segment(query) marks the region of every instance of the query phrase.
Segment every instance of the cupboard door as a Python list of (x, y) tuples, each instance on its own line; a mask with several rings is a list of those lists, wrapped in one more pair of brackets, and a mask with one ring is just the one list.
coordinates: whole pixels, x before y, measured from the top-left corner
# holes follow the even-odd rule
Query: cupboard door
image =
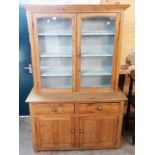
[(75, 15), (73, 14), (34, 14), (34, 33), (35, 38), (36, 66), (36, 71), (38, 84), (38, 88), (40, 92), (61, 91), (72, 91), (72, 88), (74, 88), (75, 80), (74, 69), (75, 43), (75, 36), (76, 30), (75, 19)]
[(115, 146), (116, 142), (116, 138), (118, 125), (118, 116), (89, 116), (91, 117), (83, 116), (85, 117), (80, 117), (80, 146), (83, 147), (110, 147)]
[(39, 148), (44, 149), (52, 149), (61, 147), (64, 148), (69, 148), (73, 146), (74, 146), (75, 130), (74, 122), (74, 118), (68, 116), (62, 117), (47, 117), (43, 116), (45, 117), (39, 117), (35, 119), (35, 123), (37, 132), (37, 139), (39, 147)]
[(89, 13), (91, 14), (79, 14), (78, 17), (78, 29), (77, 27), (78, 35), (78, 47), (77, 51), (78, 59), (78, 90), (84, 91), (101, 90), (106, 90), (104, 89), (110, 90), (114, 87), (114, 83), (116, 62), (116, 50), (118, 34), (119, 27), (118, 26), (119, 20), (119, 16), (116, 15), (118, 14), (106, 13), (93, 13), (95, 14)]

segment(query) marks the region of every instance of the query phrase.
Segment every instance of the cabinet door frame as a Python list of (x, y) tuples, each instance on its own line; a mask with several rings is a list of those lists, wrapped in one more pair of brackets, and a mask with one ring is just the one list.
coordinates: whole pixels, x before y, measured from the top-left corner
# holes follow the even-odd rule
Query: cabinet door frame
[[(84, 133), (80, 133), (79, 139), (80, 147), (87, 147), (85, 148), (90, 147), (99, 148), (104, 147), (102, 148), (107, 148), (112, 147), (110, 148), (115, 148), (117, 143), (117, 136), (119, 129), (118, 131), (119, 127), (119, 116), (117, 115), (100, 115), (92, 116), (94, 115), (91, 115), (87, 116), (80, 116), (79, 119), (79, 133), (81, 129), (83, 132)], [(97, 135), (96, 140), (94, 137), (94, 142), (96, 141), (95, 145), (94, 143), (90, 144), (85, 144), (84, 141), (84, 134), (88, 135), (88, 133), (86, 133), (84, 126), (85, 126), (84, 123), (85, 120), (93, 120), (97, 122), (99, 119), (99, 121), (103, 120), (107, 120), (108, 121), (109, 119), (114, 120), (115, 126), (116, 127), (110, 130), (114, 130), (111, 132), (109, 132), (113, 134), (113, 141), (109, 143), (110, 142), (99, 143), (101, 136), (102, 133), (104, 133), (104, 131), (100, 131), (99, 128), (98, 129), (97, 127), (96, 133), (93, 133)], [(100, 121), (98, 124), (99, 127), (101, 126)], [(91, 130), (92, 130), (91, 126), (90, 129)]]
[[(35, 89), (36, 91), (40, 93), (51, 92), (71, 92), (75, 90), (76, 80), (75, 81), (76, 73), (76, 39), (76, 14), (70, 13), (38, 13), (34, 13), (32, 14), (33, 18), (33, 31), (31, 33), (33, 32), (34, 40), (34, 51), (32, 51), (34, 56), (32, 58), (32, 65), (34, 74), (36, 74), (35, 79), (37, 84), (36, 85), (37, 89)], [(72, 23), (72, 87), (70, 88), (42, 88), (41, 76), (40, 69), (40, 60), (39, 49), (39, 45), (37, 29), (37, 19), (39, 18), (48, 17), (52, 17), (52, 16), (68, 18), (71, 19)]]
[[(120, 13), (80, 13), (78, 14), (77, 15), (77, 55), (77, 80), (76, 78), (77, 84), (77, 91), (82, 92), (95, 92), (106, 91), (110, 91), (117, 90), (117, 84), (118, 86), (117, 80), (119, 75), (118, 68), (120, 64), (119, 61), (120, 51), (119, 47), (120, 33)], [(103, 17), (105, 16), (109, 16), (116, 17), (115, 28), (114, 46), (114, 51), (112, 63), (112, 70), (111, 87), (89, 87), (91, 88), (82, 87), (80, 86), (81, 80), (81, 25), (82, 19), (92, 17)]]
[[(75, 147), (75, 133), (76, 135), (75, 130), (76, 130), (75, 127), (76, 127), (75, 124), (75, 120), (74, 116), (36, 116), (38, 117), (34, 117), (34, 124), (36, 131), (36, 136), (37, 148), (38, 150), (51, 149), (57, 149), (62, 148), (66, 149)], [(55, 145), (48, 143), (50, 144), (45, 144), (41, 142), (41, 130), (40, 121), (44, 121), (42, 120), (57, 121), (57, 122), (61, 120), (63, 121), (65, 120), (69, 120), (71, 124), (71, 130), (72, 130), (73, 128), (74, 132), (73, 134), (72, 131), (70, 131), (71, 139), (71, 144), (69, 145), (56, 143)], [(56, 128), (54, 129), (55, 131), (53, 132), (56, 132)], [(55, 138), (57, 139), (59, 137)], [(58, 134), (56, 134), (57, 135), (58, 137)], [(54, 136), (53, 138), (55, 139)], [(49, 130), (48, 132), (50, 132)]]

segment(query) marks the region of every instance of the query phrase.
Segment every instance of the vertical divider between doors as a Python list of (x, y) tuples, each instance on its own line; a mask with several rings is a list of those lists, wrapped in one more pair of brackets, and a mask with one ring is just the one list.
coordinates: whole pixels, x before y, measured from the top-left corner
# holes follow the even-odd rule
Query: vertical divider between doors
[(80, 145), (80, 135), (79, 130), (80, 126), (80, 122), (79, 119), (80, 121), (79, 112), (79, 103), (75, 103), (75, 147), (79, 147)]

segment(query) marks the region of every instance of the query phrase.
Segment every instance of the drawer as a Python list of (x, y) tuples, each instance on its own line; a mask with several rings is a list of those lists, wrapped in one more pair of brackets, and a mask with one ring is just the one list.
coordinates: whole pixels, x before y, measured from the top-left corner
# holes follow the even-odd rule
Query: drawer
[(34, 105), (34, 109), (33, 107), (34, 111), (33, 109), (34, 114), (41, 115), (48, 115), (63, 114), (74, 114), (74, 104), (51, 104), (41, 103), (43, 104), (38, 104)]
[(117, 114), (119, 113), (120, 105), (119, 103), (90, 103), (86, 104), (80, 104), (79, 107), (79, 113), (82, 114), (91, 114), (89, 113), (96, 114)]

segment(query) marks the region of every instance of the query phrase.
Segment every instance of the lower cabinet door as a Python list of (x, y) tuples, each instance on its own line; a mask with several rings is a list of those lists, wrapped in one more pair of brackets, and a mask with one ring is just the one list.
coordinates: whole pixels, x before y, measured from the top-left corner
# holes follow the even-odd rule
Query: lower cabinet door
[(117, 132), (118, 126), (118, 116), (82, 116), (84, 117), (80, 117), (80, 146), (83, 147), (106, 147), (114, 147), (116, 143)]
[(36, 118), (35, 117), (36, 134), (37, 144), (40, 149), (57, 149), (62, 148), (60, 149), (70, 148), (74, 146), (75, 135), (75, 131), (74, 118), (72, 117), (66, 116), (62, 117), (58, 116), (59, 117), (43, 116), (41, 116)]

